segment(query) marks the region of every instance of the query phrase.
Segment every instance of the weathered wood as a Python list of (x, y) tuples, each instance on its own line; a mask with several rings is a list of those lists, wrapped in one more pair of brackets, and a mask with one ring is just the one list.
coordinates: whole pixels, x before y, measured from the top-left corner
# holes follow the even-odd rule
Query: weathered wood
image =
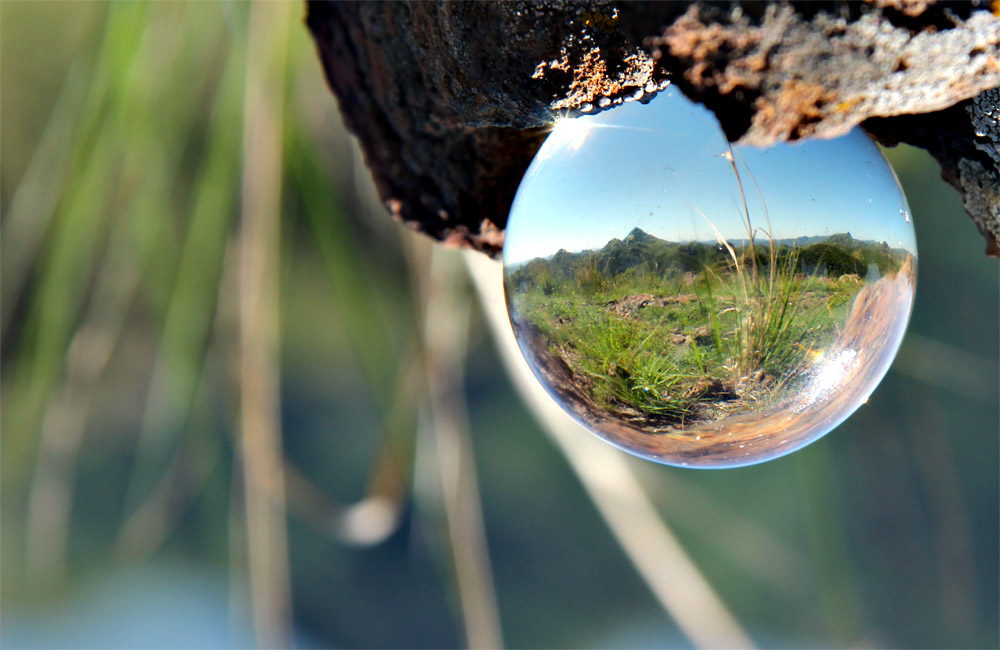
[(734, 3), (557, 1), (494, 3), (409, 2), (403, 3), (339, 3), (311, 0), (307, 21), (347, 124), (358, 137), (384, 202), (396, 218), (442, 241), (496, 254), (502, 245), (507, 213), (522, 175), (555, 116), (602, 110), (660, 89), (667, 78), (689, 96), (713, 109), (730, 139), (760, 146), (783, 140), (836, 136), (859, 124), (885, 143), (907, 142), (930, 150), (942, 165), (944, 177), (963, 194), (966, 208), (987, 240), (990, 253), (1000, 253), (1000, 167), (997, 88), (1000, 84), (1000, 20), (985, 3), (937, 5), (921, 0), (876, 0), (872, 2)]

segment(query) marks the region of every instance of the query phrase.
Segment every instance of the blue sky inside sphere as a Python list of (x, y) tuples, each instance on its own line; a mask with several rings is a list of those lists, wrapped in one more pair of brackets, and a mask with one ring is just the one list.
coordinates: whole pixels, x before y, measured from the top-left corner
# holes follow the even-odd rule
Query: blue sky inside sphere
[[(624, 239), (634, 227), (672, 242), (715, 241), (719, 235), (733, 242), (747, 239), (747, 225), (737, 177), (726, 154), (730, 150), (714, 115), (675, 90), (665, 90), (646, 104), (633, 101), (597, 115), (559, 121), (522, 179), (508, 222), (504, 255), (505, 264), (517, 264), (538, 257), (548, 257), (562, 249), (573, 251), (601, 248), (613, 238)], [(873, 241), (917, 253), (909, 209), (894, 174), (876, 145), (858, 128), (847, 135), (833, 140), (812, 140), (799, 144), (780, 144), (767, 149), (733, 146), (756, 240), (766, 242), (768, 230), (774, 239), (829, 236), (849, 232), (854, 239)]]

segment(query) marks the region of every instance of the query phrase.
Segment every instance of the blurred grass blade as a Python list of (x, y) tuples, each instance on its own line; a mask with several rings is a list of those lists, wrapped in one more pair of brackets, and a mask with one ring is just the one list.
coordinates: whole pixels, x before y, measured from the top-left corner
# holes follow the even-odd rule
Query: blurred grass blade
[(188, 419), (217, 305), (225, 249), (235, 216), (236, 201), (232, 189), (239, 179), (239, 145), (243, 67), (242, 34), (234, 28), (230, 55), (216, 94), (207, 142), (196, 179), (191, 216), (178, 264), (173, 288), (166, 311), (139, 435), (136, 460), (125, 501), (133, 510), (151, 489), (167, 466)]
[[(407, 305), (397, 305), (391, 317), (383, 301), (383, 293), (371, 278), (370, 263), (361, 253), (347, 216), (331, 182), (328, 166), (298, 122), (288, 120), (286, 151), (291, 184), (299, 200), (325, 267), (334, 303), (337, 307), (375, 408), (384, 442), (380, 457), (372, 473), (368, 494), (361, 501), (348, 505), (335, 501), (294, 468), (290, 467), (288, 493), (290, 504), (315, 529), (344, 543), (366, 545), (380, 542), (395, 526), (407, 487), (413, 455), (413, 434), (418, 400), (422, 397), (421, 380), (417, 376), (424, 368), (413, 348), (417, 343), (412, 336), (405, 337), (401, 325), (406, 322)], [(411, 349), (403, 353), (399, 341), (410, 341)], [(361, 515), (375, 517), (366, 521)]]
[[(177, 40), (178, 26), (160, 16), (160, 6), (134, 16), (123, 24), (114, 6), (109, 11), (109, 28), (124, 24), (134, 33), (129, 47), (105, 47), (126, 60), (112, 60), (117, 66), (114, 71), (95, 75), (94, 87), (102, 89), (104, 94), (91, 97), (90, 105), (111, 105), (100, 126), (98, 140), (112, 142), (108, 155), (112, 163), (101, 168), (109, 174), (94, 181), (105, 185), (113, 205), (107, 250), (102, 254), (94, 289), (66, 356), (64, 382), (47, 405), (41, 428), (39, 459), (29, 497), (26, 555), (26, 566), (34, 584), (44, 584), (61, 573), (65, 558), (76, 457), (83, 435), (92, 394), (117, 342), (129, 307), (144, 272), (165, 257), (153, 254), (142, 238), (156, 237), (174, 217), (168, 206), (182, 167), (180, 159), (195, 109), (184, 90), (191, 86), (182, 70), (173, 69), (158, 54)], [(177, 52), (179, 62), (192, 57), (191, 47)], [(156, 174), (148, 174), (147, 164), (155, 159), (159, 164)], [(154, 113), (163, 117), (155, 122), (148, 119)], [(122, 40), (109, 37), (108, 44)]]
[(128, 241), (128, 230), (119, 226), (112, 229), (109, 249), (97, 278), (94, 294), (88, 305), (81, 325), (74, 335), (66, 357), (65, 380), (49, 401), (41, 428), (39, 456), (30, 488), (26, 528), (25, 564), (27, 583), (37, 588), (53, 584), (63, 577), (66, 564), (73, 488), (76, 476), (76, 464), (93, 393), (114, 349), (125, 323), (126, 315), (139, 283), (138, 261)]
[(0, 240), (0, 262), (2, 269), (0, 276), (0, 331), (6, 333), (14, 310), (23, 290), (44, 235), (53, 216), (67, 178), (86, 84), (96, 76), (87, 74), (81, 62), (76, 62), (69, 71), (54, 105), (46, 127), (10, 204), (3, 216), (3, 236)]
[[(127, 96), (105, 108), (107, 99), (101, 85), (105, 77), (113, 79), (129, 66), (136, 53), (143, 31), (140, 26), (146, 8), (122, 2), (109, 9), (104, 48), (88, 107), (79, 147), (75, 152), (71, 180), (59, 204), (51, 235), (42, 254), (40, 278), (32, 293), (32, 299), (14, 367), (3, 414), (4, 468), (15, 470), (5, 480), (25, 471), (24, 456), (30, 449), (49, 395), (61, 376), (64, 355), (85, 298), (98, 251), (107, 234), (107, 222), (111, 213), (108, 206), (112, 198), (107, 191), (109, 180), (117, 175), (116, 155), (118, 144), (112, 127)], [(89, 128), (91, 115), (97, 124), (93, 133)]]
[[(210, 349), (196, 387), (190, 426), (165, 470), (144, 500), (128, 514), (119, 531), (114, 546), (116, 554), (133, 561), (151, 554), (164, 543), (169, 534), (205, 487), (223, 455), (228, 458), (229, 448), (215, 429), (219, 424), (212, 415), (212, 393), (210, 386), (223, 362), (221, 348)], [(228, 323), (220, 314), (216, 321), (216, 329), (228, 328)], [(230, 285), (223, 281), (223, 291)]]
[(242, 210), (239, 243), (239, 344), (240, 442), (245, 495), (248, 563), (257, 647), (288, 647), (291, 637), (291, 603), (280, 420), (279, 340), (280, 226), (282, 174), (282, 133), (287, 45), (291, 9), (297, 4), (256, 2), (251, 5), (247, 46), (243, 138)]
[(122, 3), (122, 6), (110, 5), (106, 15), (100, 49), (91, 67), (80, 61), (74, 63), (64, 81), (40, 141), (8, 209), (3, 216), (4, 235), (0, 249), (2, 253), (2, 330), (6, 333), (14, 307), (27, 281), (30, 268), (63, 196), (65, 186), (89, 168), (94, 159), (94, 144), (100, 130), (107, 130), (110, 105), (116, 104), (112, 88), (132, 62), (143, 31), (147, 8), (137, 3)]
[(415, 273), (418, 277), (425, 310), (423, 315), (424, 349), (430, 414), (428, 434), (434, 439), (445, 515), (468, 648), (499, 648), (503, 643), (484, 525), (464, 394), (463, 376), (470, 311), (468, 296), (461, 285), (461, 264), (454, 252), (434, 247), (428, 252), (429, 242), (415, 242), (410, 257)]
[(382, 387), (394, 375), (401, 352), (398, 342), (406, 340), (401, 327), (406, 321), (397, 314), (408, 305), (396, 305), (392, 316), (381, 302), (381, 295), (366, 272), (368, 265), (355, 241), (355, 235), (324, 170), (327, 166), (299, 125), (289, 124), (289, 172), (303, 203), (303, 208), (317, 246), (328, 271), (332, 292), (351, 341), (358, 354), (377, 412), (384, 413), (389, 406)]
[(416, 417), (418, 401), (424, 397), (424, 365), (414, 347), (401, 358), (389, 413), (383, 418), (382, 445), (369, 477), (368, 488), (364, 497), (354, 503), (344, 504), (334, 499), (285, 459), (286, 490), (290, 508), (309, 525), (322, 534), (352, 546), (371, 546), (382, 542), (397, 529), (408, 494), (413, 452), (412, 437), (405, 439), (404, 432), (409, 432)]
[(996, 361), (929, 337), (910, 332), (904, 340), (899, 353), (892, 366), (892, 371), (918, 380), (933, 386), (988, 403), (996, 398), (998, 381)]
[[(704, 546), (713, 548), (718, 555), (730, 558), (744, 572), (746, 577), (777, 593), (791, 597), (805, 589), (810, 569), (807, 559), (797, 546), (784, 539), (774, 531), (742, 513), (698, 484), (675, 473), (658, 472), (650, 471), (661, 494), (670, 496), (657, 500), (664, 510), (664, 517), (673, 522), (676, 528), (690, 531), (702, 539)], [(732, 539), (740, 539), (740, 544), (733, 544)], [(652, 488), (651, 482), (643, 481)]]
[(815, 444), (808, 453), (798, 455), (796, 465), (800, 486), (799, 492), (805, 513), (805, 520), (813, 553), (814, 569), (820, 576), (819, 604), (827, 621), (829, 636), (844, 645), (858, 643), (863, 633), (857, 576), (848, 546), (848, 536), (844, 526), (843, 517), (836, 496), (835, 476), (827, 447)]

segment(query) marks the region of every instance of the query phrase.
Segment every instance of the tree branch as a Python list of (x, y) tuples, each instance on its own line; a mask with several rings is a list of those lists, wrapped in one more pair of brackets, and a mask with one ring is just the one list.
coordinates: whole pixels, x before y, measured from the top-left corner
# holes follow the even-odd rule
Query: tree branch
[(864, 4), (852, 2), (666, 2), (662, 3), (556, 0), (502, 3), (339, 3), (311, 0), (307, 20), (347, 125), (358, 137), (382, 198), (395, 218), (447, 244), (474, 248), (495, 255), (500, 251), (507, 214), (521, 178), (555, 116), (602, 110), (656, 92), (668, 78), (690, 97), (714, 110), (730, 140), (759, 145), (804, 138), (837, 136), (860, 124), (883, 143), (906, 142), (929, 150), (942, 165), (943, 176), (964, 195), (965, 207), (987, 240), (989, 253), (1000, 253), (1000, 167), (997, 88), (1000, 84), (1000, 18), (972, 3), (937, 5), (925, 0), (874, 0)]

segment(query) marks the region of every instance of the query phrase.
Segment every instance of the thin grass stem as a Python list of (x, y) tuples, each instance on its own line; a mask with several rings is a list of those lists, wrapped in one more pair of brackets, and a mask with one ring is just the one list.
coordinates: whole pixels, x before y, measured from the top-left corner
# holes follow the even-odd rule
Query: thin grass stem
[(127, 230), (118, 226), (111, 230), (111, 242), (99, 272), (94, 293), (68, 348), (62, 383), (49, 400), (41, 426), (39, 455), (29, 493), (26, 527), (25, 566), (28, 583), (36, 586), (56, 584), (64, 576), (68, 551), (73, 490), (79, 453), (94, 392), (123, 330), (128, 309), (139, 285), (138, 263), (129, 245)]
[(452, 253), (434, 248), (429, 255), (411, 251), (410, 259), (418, 278), (425, 307), (423, 331), (430, 416), (428, 433), (433, 437), (440, 477), (443, 501), (467, 645), (471, 648), (501, 648), (503, 641), (488, 549), (464, 394), (463, 377), (470, 310), (467, 300), (460, 299), (460, 263)]
[(246, 528), (251, 601), (256, 642), (259, 647), (289, 647), (291, 638), (291, 601), (281, 438), (278, 353), (279, 341), (279, 297), (280, 205), (282, 178), (282, 132), (287, 44), (292, 4), (258, 2), (251, 5), (246, 47), (246, 77), (244, 97), (242, 207), (239, 247), (239, 423), (246, 515)]

